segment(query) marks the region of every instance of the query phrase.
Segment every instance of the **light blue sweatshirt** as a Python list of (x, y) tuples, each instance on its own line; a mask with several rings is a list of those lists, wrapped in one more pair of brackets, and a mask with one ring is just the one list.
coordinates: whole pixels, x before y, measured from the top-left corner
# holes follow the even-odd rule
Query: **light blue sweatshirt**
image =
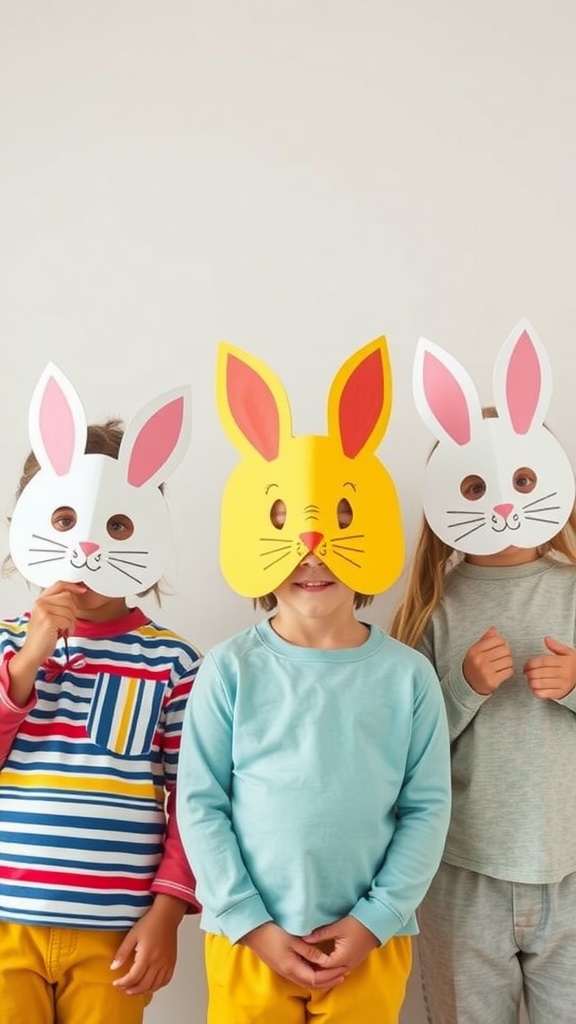
[(270, 919), (297, 936), (351, 913), (383, 942), (394, 935), (416, 933), (415, 912), (440, 862), (449, 819), (450, 793), (449, 745), (444, 705), (437, 676), (427, 659), (372, 626), (366, 643), (350, 649), (305, 648), (286, 643), (266, 620), (211, 649), (202, 665), (186, 709), (178, 771), (177, 812), (182, 841), (197, 878), (197, 894), (204, 908), (201, 923), (204, 930), (225, 935), (233, 942)]

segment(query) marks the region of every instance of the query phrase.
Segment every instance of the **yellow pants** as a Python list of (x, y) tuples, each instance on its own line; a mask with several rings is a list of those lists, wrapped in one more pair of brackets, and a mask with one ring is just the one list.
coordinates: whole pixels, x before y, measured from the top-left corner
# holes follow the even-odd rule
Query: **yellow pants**
[(129, 968), (128, 964), (115, 971), (110, 971), (110, 965), (126, 932), (28, 926), (0, 921), (0, 1024), (122, 1024), (141, 1024), (145, 1007), (151, 998), (150, 994), (129, 996), (112, 986), (112, 981), (126, 973)]
[(282, 978), (265, 965), (251, 950), (241, 944), (232, 945), (224, 936), (208, 934), (205, 941), (205, 949), (209, 996), (207, 1024), (305, 1024), (397, 1024), (411, 966), (411, 941), (409, 937), (397, 937), (375, 950), (339, 984), (328, 990), (307, 990)]

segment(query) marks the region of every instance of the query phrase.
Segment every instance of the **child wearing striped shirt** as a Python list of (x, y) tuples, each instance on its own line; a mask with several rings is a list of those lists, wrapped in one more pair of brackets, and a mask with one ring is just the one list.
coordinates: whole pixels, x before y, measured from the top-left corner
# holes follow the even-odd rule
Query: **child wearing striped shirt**
[[(198, 912), (194, 881), (181, 846), (174, 813), (176, 769), (184, 707), (199, 664), (200, 654), (177, 634), (153, 622), (139, 607), (128, 607), (127, 598), (100, 594), (82, 582), (58, 581), (42, 589), (30, 612), (0, 624), (0, 1019), (3, 1024), (100, 1024), (104, 1021), (139, 1024), (152, 993), (170, 980), (175, 964), (177, 927), (186, 911)], [(87, 428), (86, 450), (117, 458), (123, 434), (116, 420)], [(64, 537), (76, 522), (76, 510), (63, 504), (52, 514), (52, 527)], [(128, 536), (133, 524), (126, 514), (110, 518), (106, 527), (117, 542)], [(39, 468), (33, 452), (26, 463), (18, 494), (22, 493)]]

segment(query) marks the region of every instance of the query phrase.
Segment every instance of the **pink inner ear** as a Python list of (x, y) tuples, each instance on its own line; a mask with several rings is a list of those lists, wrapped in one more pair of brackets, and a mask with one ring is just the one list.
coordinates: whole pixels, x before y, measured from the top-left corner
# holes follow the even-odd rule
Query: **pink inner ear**
[(181, 434), (184, 411), (184, 398), (178, 397), (155, 412), (144, 424), (138, 434), (133, 445), (128, 465), (127, 478), (128, 483), (135, 487), (140, 487), (161, 470), (172, 454)]
[(530, 429), (539, 400), (541, 391), (541, 372), (539, 359), (534, 345), (527, 331), (523, 331), (515, 345), (508, 366), (506, 380), (506, 399), (511, 422), (515, 432), (522, 435), (527, 433)]
[(429, 407), (436, 419), (447, 433), (457, 444), (462, 445), (469, 443), (471, 436), (471, 427), (469, 410), (466, 398), (461, 386), (449, 369), (433, 354), (427, 351), (424, 355), (423, 366), (423, 385), (425, 394)]
[(233, 355), (228, 355), (226, 373), (227, 397), (230, 411), (239, 430), (255, 449), (268, 461), (272, 461), (278, 456), (280, 440), (280, 424), (277, 404), (269, 387), (260, 375), (244, 362)]
[(39, 430), (49, 462), (58, 476), (66, 475), (70, 469), (74, 452), (76, 431), (73, 415), (65, 395), (59, 384), (53, 377), (49, 377), (43, 392), (40, 403), (38, 420)]
[(339, 424), (343, 451), (347, 457), (354, 458), (362, 449), (372, 434), (382, 410), (384, 397), (384, 379), (381, 352), (376, 349), (360, 363), (351, 374), (342, 391), (339, 409)]

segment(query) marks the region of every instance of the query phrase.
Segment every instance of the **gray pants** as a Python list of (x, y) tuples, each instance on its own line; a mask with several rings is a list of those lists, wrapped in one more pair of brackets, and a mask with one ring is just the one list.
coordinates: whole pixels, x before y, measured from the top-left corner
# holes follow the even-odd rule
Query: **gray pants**
[(506, 882), (446, 864), (442, 864), (418, 913), (421, 932), (418, 941), (425, 1005), (429, 1024), (518, 1024), (521, 1001), (523, 994), (531, 1024), (576, 1024), (576, 874), (569, 875), (559, 883), (543, 885)]

